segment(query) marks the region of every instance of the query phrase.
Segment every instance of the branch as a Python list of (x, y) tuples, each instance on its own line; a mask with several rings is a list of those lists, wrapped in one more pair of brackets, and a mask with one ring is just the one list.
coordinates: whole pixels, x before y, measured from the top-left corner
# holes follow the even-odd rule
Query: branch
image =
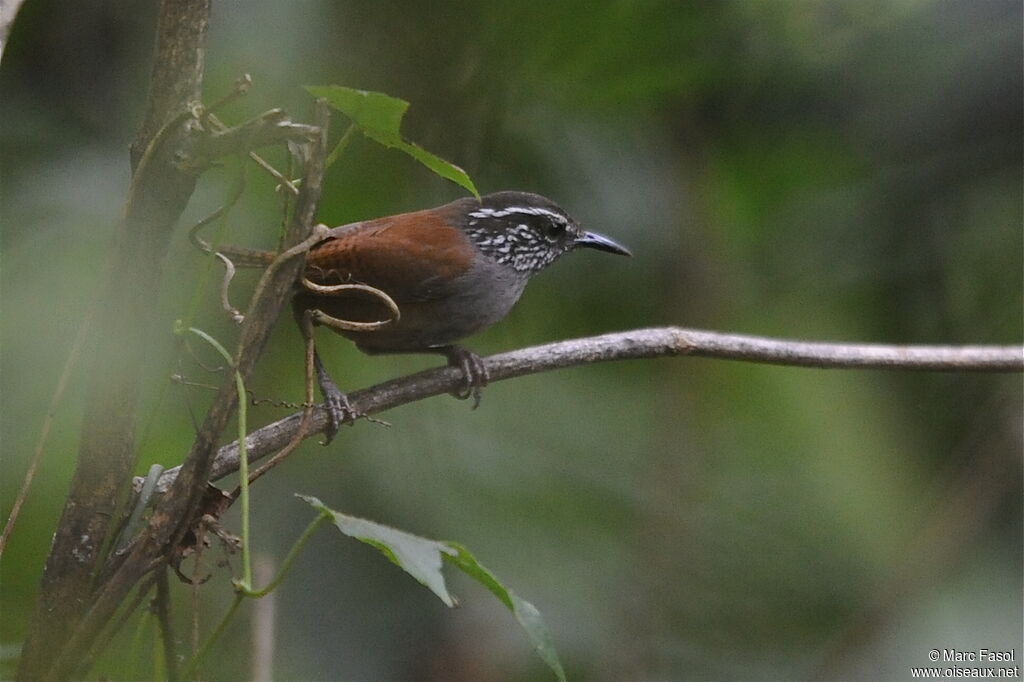
[(198, 139), (188, 164), (201, 168), (206, 168), (214, 161), (219, 158), (285, 142), (307, 143), (316, 139), (320, 132), (316, 127), (291, 121), (285, 112), (279, 109), (273, 109), (237, 126), (221, 130), (217, 130)]
[[(160, 564), (198, 517), (215, 455), (217, 442), (235, 411), (238, 399), (233, 372), (224, 382), (208, 411), (184, 464), (169, 491), (155, 506), (146, 528), (133, 540), (126, 553), (113, 557), (102, 574), (111, 576), (101, 585), (93, 602), (50, 669), (48, 679), (62, 679), (77, 671), (74, 652), (88, 649), (123, 599), (142, 576)], [(234, 368), (244, 379), (248, 377), (264, 347), (279, 313), (299, 274), (303, 261), (300, 256), (289, 259), (278, 259), (263, 275), (241, 328)], [(305, 174), (286, 237), (286, 246), (298, 243), (311, 232), (318, 207), (323, 178), (328, 116), (326, 103), (317, 102), (315, 126), (318, 133), (306, 152)]]
[[(679, 356), (696, 356), (748, 361), (763, 364), (845, 369), (1016, 372), (1024, 371), (1024, 346), (908, 346), (806, 342), (669, 327), (634, 330), (570, 340), (522, 349), (484, 358), (484, 364), (492, 382), (559, 369), (608, 361)], [(371, 415), (405, 404), (457, 389), (464, 381), (460, 369), (445, 367), (426, 371), (389, 381), (348, 395), (355, 412)], [(285, 446), (298, 430), (303, 414), (297, 413), (252, 432), (245, 440), (250, 461), (255, 461)], [(220, 448), (211, 469), (211, 480), (217, 480), (238, 470), (238, 441)], [(313, 415), (307, 438), (325, 429), (329, 422), (328, 411), (318, 406)], [(166, 471), (158, 482), (157, 491), (166, 491), (177, 476), (179, 467)], [(136, 488), (142, 479), (136, 478)]]
[[(170, 539), (168, 531), (175, 530), (179, 538), (189, 528), (207, 485), (217, 442), (237, 406), (237, 395), (233, 379), (229, 377), (215, 399), (197, 436), (185, 465), (188, 476), (188, 482), (178, 482), (174, 505), (166, 502), (157, 510), (162, 518), (151, 524), (154, 530), (160, 529), (157, 540), (159, 545)], [(303, 258), (294, 257), (287, 261), (276, 263), (266, 271), (257, 288), (252, 304), (241, 329), (235, 368), (245, 381), (254, 367), (302, 266)], [(326, 131), (328, 114), (324, 105), (317, 104), (317, 135), (309, 153), (305, 176), (285, 242), (286, 247), (299, 243), (310, 234), (318, 208), (324, 168), (323, 162), (326, 152)]]
[(141, 369), (145, 362), (150, 332), (159, 320), (154, 300), (159, 294), (159, 284), (172, 230), (193, 191), (196, 179), (194, 173), (181, 171), (175, 164), (175, 152), (188, 133), (183, 114), (200, 91), (204, 44), (209, 14), (209, 0), (163, 1), (158, 17), (156, 54), (146, 120), (132, 150), (132, 181), (110, 267), (99, 298), (104, 304), (99, 307), (85, 356), (91, 358), (86, 381), (89, 398), (84, 415), (76, 469), (43, 573), (40, 592), (24, 644), (18, 679), (45, 679), (59, 650), (70, 660), (82, 654), (66, 650), (70, 634), (75, 631), (90, 600), (96, 570), (103, 560), (111, 523), (117, 519), (118, 503), (126, 498), (136, 457), (134, 436)]

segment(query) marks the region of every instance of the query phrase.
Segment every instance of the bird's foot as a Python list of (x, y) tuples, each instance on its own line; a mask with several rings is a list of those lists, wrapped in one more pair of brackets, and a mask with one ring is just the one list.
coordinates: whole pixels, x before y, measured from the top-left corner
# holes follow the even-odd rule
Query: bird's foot
[(347, 424), (353, 424), (358, 418), (366, 416), (355, 410), (346, 394), (336, 389), (332, 392), (325, 392), (325, 408), (328, 412), (329, 422), (325, 432), (325, 439), (321, 445), (327, 445), (333, 440), (341, 426)]
[(353, 424), (358, 419), (365, 416), (354, 408), (347, 395), (340, 390), (324, 368), (317, 355), (315, 359), (318, 383), (324, 398), (324, 406), (328, 413), (329, 422), (325, 430), (325, 440), (321, 443), (326, 446), (333, 440), (341, 426), (347, 424)]
[(460, 346), (449, 346), (443, 351), (448, 361), (448, 366), (457, 367), (462, 370), (464, 378), (464, 385), (455, 391), (450, 394), (458, 399), (473, 398), (473, 409), (478, 408), (482, 395), (482, 389), (489, 383), (489, 374), (483, 360), (475, 353)]

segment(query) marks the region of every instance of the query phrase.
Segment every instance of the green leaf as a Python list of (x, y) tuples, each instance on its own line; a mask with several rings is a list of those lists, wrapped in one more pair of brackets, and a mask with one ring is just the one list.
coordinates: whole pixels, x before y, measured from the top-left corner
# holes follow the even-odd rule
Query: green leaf
[(336, 512), (328, 508), (317, 498), (303, 495), (296, 495), (331, 518), (342, 533), (377, 548), (390, 560), (404, 570), (439, 597), (447, 606), (454, 607), (455, 601), (448, 592), (441, 570), (443, 554), (456, 552), (444, 543), (410, 534), (381, 524)]
[(539, 655), (561, 682), (565, 682), (565, 674), (542, 616), (533, 604), (521, 598), (505, 585), (488, 569), (482, 565), (468, 549), (458, 543), (435, 541), (366, 520), (346, 515), (328, 508), (316, 497), (296, 495), (330, 518), (342, 533), (371, 545), (433, 592), (450, 608), (456, 603), (448, 592), (441, 570), (443, 560), (447, 560), (489, 590), (509, 609), (526, 632)]
[(329, 105), (347, 116), (365, 131), (371, 131), (382, 138), (394, 141), (401, 140), (400, 125), (405, 112), (409, 106), (408, 102), (382, 93), (359, 90), (340, 86), (306, 86), (306, 90), (315, 97), (325, 99)]
[(306, 90), (316, 97), (326, 100), (331, 107), (346, 115), (369, 138), (388, 148), (398, 149), (415, 159), (436, 174), (458, 184), (479, 198), (479, 194), (468, 174), (459, 167), (402, 138), (400, 131), (402, 118), (409, 106), (409, 102), (381, 93), (354, 89), (341, 86), (306, 86)]
[(489, 590), (506, 605), (526, 632), (541, 659), (550, 667), (560, 681), (565, 682), (565, 674), (554, 646), (552, 638), (538, 609), (531, 603), (523, 599), (499, 581), (491, 571), (482, 565), (468, 549), (456, 542), (448, 542), (444, 544), (455, 553), (445, 553), (444, 558), (458, 567), (465, 573), (479, 582)]

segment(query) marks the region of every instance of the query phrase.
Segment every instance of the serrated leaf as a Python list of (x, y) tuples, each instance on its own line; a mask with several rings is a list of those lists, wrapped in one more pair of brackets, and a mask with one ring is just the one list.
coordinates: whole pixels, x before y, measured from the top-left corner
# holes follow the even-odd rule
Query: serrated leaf
[(430, 589), (450, 607), (455, 606), (455, 600), (449, 595), (441, 570), (443, 560), (447, 560), (489, 590), (509, 609), (526, 632), (541, 659), (549, 666), (561, 682), (565, 682), (566, 678), (551, 637), (540, 613), (533, 604), (521, 598), (508, 588), (465, 547), (457, 543), (431, 540), (370, 521), (346, 515), (328, 508), (315, 496), (295, 495), (331, 518), (342, 533), (375, 547), (389, 559)]
[(538, 654), (562, 682), (566, 680), (564, 671), (554, 646), (552, 638), (538, 609), (531, 603), (523, 599), (497, 579), (493, 573), (479, 562), (467, 548), (455, 542), (444, 543), (455, 553), (444, 553), (443, 558), (458, 567), (465, 573), (476, 580), (484, 586), (506, 605), (526, 632)]
[(454, 607), (455, 601), (448, 592), (441, 570), (442, 556), (456, 552), (445, 543), (420, 537), (394, 528), (356, 517), (346, 515), (327, 508), (318, 498), (301, 495), (296, 495), (317, 509), (331, 516), (334, 523), (342, 533), (372, 546), (439, 597), (447, 606)]
[(410, 104), (406, 101), (381, 93), (333, 85), (329, 86), (306, 86), (306, 90), (316, 97), (325, 99), (331, 107), (346, 115), (371, 139), (386, 147), (400, 150), (418, 161), (436, 174), (460, 185), (479, 198), (479, 194), (468, 174), (459, 167), (402, 138), (400, 130), (402, 119)]

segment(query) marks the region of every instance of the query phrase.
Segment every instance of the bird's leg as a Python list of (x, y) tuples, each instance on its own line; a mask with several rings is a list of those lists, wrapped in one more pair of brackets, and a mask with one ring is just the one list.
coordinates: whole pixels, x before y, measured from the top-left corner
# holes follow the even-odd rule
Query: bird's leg
[(356, 411), (349, 400), (346, 394), (341, 391), (326, 370), (318, 354), (314, 350), (314, 367), (317, 378), (317, 382), (324, 397), (325, 405), (330, 417), (330, 423), (325, 433), (324, 445), (330, 444), (341, 425), (354, 423), (356, 419), (364, 415)]
[(313, 313), (320, 311), (308, 310), (301, 314), (300, 324), (306, 347), (307, 377), (307, 401), (311, 402), (313, 390), (311, 383), (312, 376), (308, 366), (311, 364), (316, 375), (316, 380), (324, 397), (325, 406), (328, 412), (330, 421), (325, 433), (324, 446), (332, 441), (340, 427), (346, 423), (353, 423), (362, 415), (355, 410), (345, 393), (340, 390), (327, 371), (315, 347), (313, 332)]
[(485, 365), (479, 355), (461, 346), (453, 344), (430, 349), (445, 355), (449, 366), (461, 368), (465, 383), (458, 391), (454, 391), (450, 394), (459, 399), (473, 398), (473, 409), (478, 408), (482, 395), (482, 389), (489, 383), (489, 375)]
[(325, 368), (315, 347), (314, 330), (315, 325), (323, 325), (335, 331), (368, 331), (396, 322), (400, 315), (397, 304), (383, 291), (366, 285), (350, 284), (327, 286), (316, 284), (303, 277), (301, 283), (303, 287), (320, 295), (333, 296), (356, 289), (369, 293), (379, 298), (388, 309), (390, 315), (388, 319), (371, 322), (362, 322), (345, 320), (330, 316), (317, 308), (302, 309), (298, 298), (293, 299), (293, 307), (306, 343), (307, 369), (307, 402), (312, 402), (312, 374), (310, 366), (315, 370), (317, 382), (323, 395), (330, 418), (330, 423), (326, 431), (325, 445), (331, 442), (341, 425), (354, 422), (358, 418), (367, 416), (356, 411), (345, 394), (339, 389)]

